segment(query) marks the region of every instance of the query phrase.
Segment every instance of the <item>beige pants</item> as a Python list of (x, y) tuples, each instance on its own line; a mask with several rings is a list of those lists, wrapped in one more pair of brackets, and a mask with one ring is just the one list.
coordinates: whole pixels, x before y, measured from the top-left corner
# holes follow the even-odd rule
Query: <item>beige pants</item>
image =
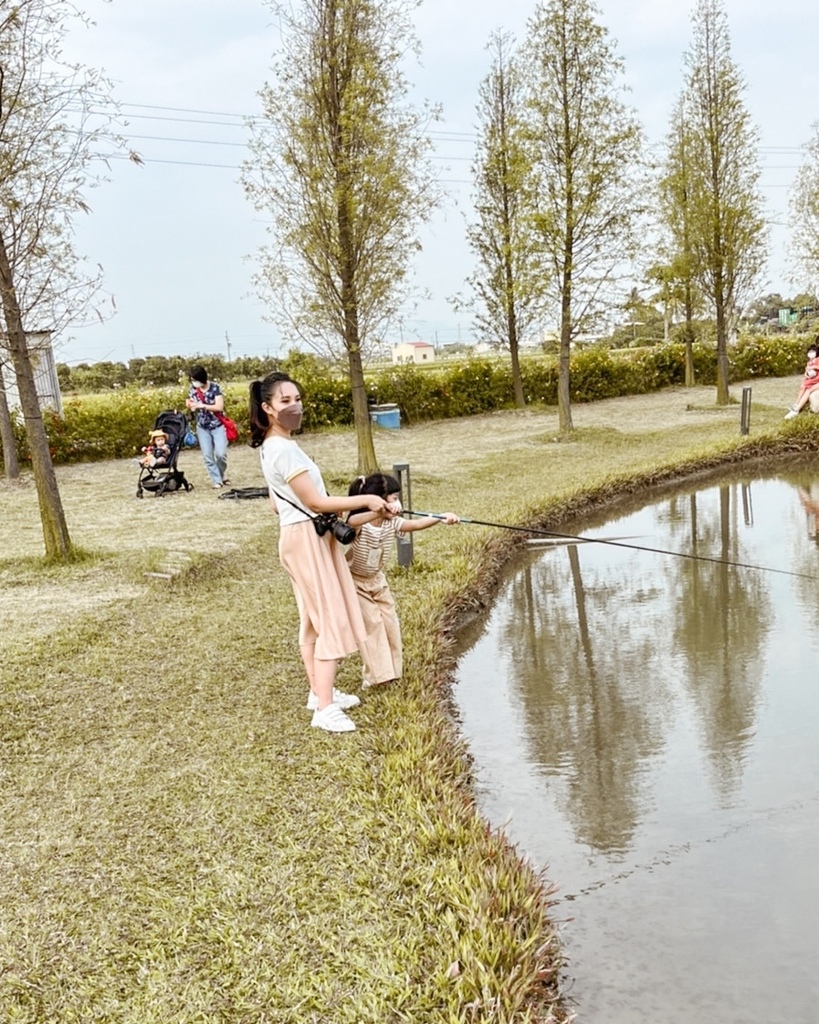
[(377, 684), (400, 678), (402, 674), (402, 645), (400, 627), (393, 598), (383, 572), (378, 572), (374, 576), (365, 578), (353, 575), (353, 579), (358, 596), (366, 633), (366, 638), (360, 648), (364, 669), (365, 680)]

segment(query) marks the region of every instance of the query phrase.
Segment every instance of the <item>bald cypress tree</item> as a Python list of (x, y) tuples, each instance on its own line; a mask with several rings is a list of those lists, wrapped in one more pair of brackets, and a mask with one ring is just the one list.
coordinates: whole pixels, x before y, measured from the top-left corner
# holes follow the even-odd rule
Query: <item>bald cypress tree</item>
[(741, 306), (750, 294), (765, 264), (766, 238), (762, 198), (759, 190), (758, 133), (743, 102), (744, 81), (731, 55), (729, 27), (722, 0), (699, 0), (692, 16), (693, 40), (685, 58), (686, 78), (683, 93), (686, 147), (686, 200), (692, 271), (712, 309), (716, 324), (717, 356), (717, 404), (729, 402), (727, 345), (735, 331)]
[(530, 166), (523, 137), (523, 85), (511, 34), (496, 31), (490, 39), (491, 68), (480, 87), (478, 111), (478, 152), (473, 167), (475, 220), (468, 226), (468, 240), (478, 266), (468, 280), (476, 299), (475, 320), (480, 335), (488, 341), (501, 345), (509, 351), (516, 405), (525, 406), (519, 355), (519, 345), (537, 317), (543, 291), (543, 275), (534, 239), (527, 188)]
[(685, 386), (693, 386), (695, 382), (693, 352), (694, 333), (693, 318), (700, 294), (696, 280), (696, 265), (694, 253), (692, 231), (693, 203), (692, 195), (693, 177), (691, 149), (695, 145), (691, 128), (686, 117), (683, 98), (675, 105), (667, 138), (664, 164), (658, 184), (658, 199), (659, 221), (662, 235), (661, 248), (667, 262), (657, 270), (665, 285), (674, 290), (680, 301), (684, 319), (683, 337), (685, 346)]
[(791, 234), (789, 252), (796, 278), (805, 285), (807, 291), (815, 292), (819, 283), (819, 121), (812, 126), (813, 133), (806, 147), (805, 157), (798, 171), (790, 201), (790, 220)]
[(358, 446), (358, 468), (363, 474), (377, 468), (364, 379), (364, 356), (393, 320), (409, 294), (410, 262), (419, 245), (416, 228), (430, 215), (440, 192), (427, 157), (429, 143), (424, 131), (432, 112), (409, 105), (403, 63), (415, 44), (408, 12), (416, 5), (410, 0), (301, 0), (296, 5), (271, 3), (284, 29), (273, 81), (260, 91), (264, 115), (252, 121), (251, 159), (244, 164), (242, 179), (249, 200), (270, 218), (271, 243), (261, 249), (255, 283), (269, 305), (271, 319), (312, 347), (337, 359), (349, 373)]
[[(109, 131), (110, 119), (93, 111), (112, 106), (107, 81), (96, 71), (68, 63), (63, 57), (62, 45), (70, 23), (82, 18), (79, 11), (67, 0), (17, 0), (0, 8), (0, 314), (3, 324), (5, 359), (13, 366), (30, 452), (47, 557), (56, 561), (71, 557), (71, 544), (37, 394), (27, 336), (38, 331), (55, 331), (79, 320), (92, 308), (100, 279), (98, 267), (87, 272), (73, 247), (72, 220), (78, 213), (89, 212), (84, 192), (99, 180), (90, 169), (101, 148), (108, 156), (119, 139)], [(5, 428), (2, 433), (4, 447), (10, 445)]]
[(606, 29), (598, 20), (599, 10), (590, 0), (549, 0), (539, 4), (530, 20), (523, 48), (526, 82), (527, 134), (532, 167), (532, 210), (533, 226), (551, 300), (558, 319), (560, 336), (558, 402), (560, 429), (572, 429), (570, 393), (570, 351), (577, 334), (594, 328), (609, 305), (615, 303), (619, 282), (636, 250), (638, 217), (645, 204), (645, 182), (640, 167), (642, 130), (632, 110), (624, 102), (623, 64)]

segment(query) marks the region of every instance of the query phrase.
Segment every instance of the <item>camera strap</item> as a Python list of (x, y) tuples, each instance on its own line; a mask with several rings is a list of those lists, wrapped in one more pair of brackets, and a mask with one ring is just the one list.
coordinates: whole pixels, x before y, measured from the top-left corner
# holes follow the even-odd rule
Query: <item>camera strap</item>
[(303, 512), (310, 520), (315, 520), (316, 516), (305, 509), (285, 496), (278, 493), (274, 488), (269, 488), (277, 498), (285, 501), (298, 510)]

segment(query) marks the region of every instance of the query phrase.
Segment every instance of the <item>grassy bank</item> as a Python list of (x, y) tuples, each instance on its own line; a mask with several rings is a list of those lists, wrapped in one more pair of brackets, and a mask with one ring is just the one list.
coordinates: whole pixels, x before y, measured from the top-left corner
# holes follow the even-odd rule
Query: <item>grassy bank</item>
[[(264, 1024), (348, 1024), (558, 1021), (568, 1016), (557, 1000), (558, 943), (548, 921), (549, 886), (475, 813), (469, 782), (469, 765), (447, 707), (452, 627), (490, 598), (493, 583), (517, 536), (474, 526), (434, 529), (417, 537), (414, 567), (390, 574), (405, 630), (406, 674), (401, 686), (365, 695), (354, 736), (328, 736), (309, 729), (292, 594), (276, 560), (276, 524), (263, 501), (228, 502), (210, 491), (197, 453), (184, 453), (193, 493), (135, 500), (136, 467), (126, 461), (61, 468), (60, 484), (73, 538), (93, 555), (65, 569), (40, 567), (35, 493), (29, 482), (0, 485), (0, 531), (7, 542), (0, 557), (0, 703), (0, 1020), (26, 1022)], [(752, 436), (739, 438), (737, 406), (715, 409), (712, 388), (612, 400), (576, 409), (573, 438), (558, 439), (554, 411), (509, 412), (377, 435), (381, 464), (410, 462), (414, 504), (496, 522), (557, 522), (639, 487), (722, 460), (816, 448), (813, 417), (781, 425), (795, 381), (756, 382)], [(335, 431), (303, 439), (334, 489), (346, 489), (355, 453), (351, 434)], [(238, 486), (260, 484), (257, 454), (232, 449), (229, 475)], [(360, 668), (349, 658), (339, 684), (355, 690)]]

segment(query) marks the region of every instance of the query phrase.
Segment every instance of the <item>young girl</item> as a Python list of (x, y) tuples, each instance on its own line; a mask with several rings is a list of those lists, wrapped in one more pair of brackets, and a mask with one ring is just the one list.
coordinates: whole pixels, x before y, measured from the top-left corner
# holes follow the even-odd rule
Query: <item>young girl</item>
[(794, 404), (785, 415), (785, 419), (794, 418), (809, 401), (814, 390), (819, 384), (819, 349), (816, 344), (812, 344), (807, 351), (807, 363), (800, 389)]
[(251, 447), (260, 447), (262, 469), (280, 518), (279, 557), (291, 580), (300, 616), (299, 645), (310, 687), (307, 708), (314, 711), (311, 726), (331, 732), (350, 732), (356, 727), (344, 711), (360, 703), (358, 697), (333, 688), (339, 659), (356, 651), (366, 635), (352, 579), (342, 548), (330, 530), (319, 537), (311, 517), (317, 513), (341, 513), (364, 506), (372, 514), (391, 516), (384, 498), (372, 495), (365, 499), (328, 495), (320, 471), (290, 435), (301, 427), (303, 408), (299, 386), (284, 373), (276, 372), (250, 385)]
[[(348, 524), (356, 529), (357, 535), (347, 553), (366, 628), (366, 641), (360, 649), (364, 666), (364, 688), (394, 681), (402, 676), (402, 649), (401, 634), (394, 601), (383, 570), (386, 549), (397, 536), (435, 526), (442, 522), (448, 525), (458, 524), (459, 518), (453, 513), (443, 513), (441, 518), (429, 517), (407, 520), (396, 515), (401, 511), (399, 482), (392, 477), (379, 472), (366, 477), (360, 476), (350, 485), (349, 494), (360, 496), (361, 500), (357, 510), (348, 516)], [(381, 496), (389, 505), (391, 516), (367, 511), (366, 498), (373, 495)]]

